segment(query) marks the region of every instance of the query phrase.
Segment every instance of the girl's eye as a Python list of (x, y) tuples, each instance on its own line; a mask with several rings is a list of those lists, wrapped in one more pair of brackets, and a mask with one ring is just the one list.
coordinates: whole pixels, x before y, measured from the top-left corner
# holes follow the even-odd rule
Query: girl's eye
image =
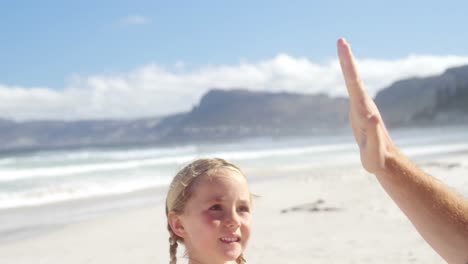
[(222, 209), (221, 206), (222, 205), (216, 204), (212, 206), (208, 209), (211, 210), (217, 210), (215, 211), (220, 210)]
[(247, 206), (241, 206), (240, 208), (239, 206), (239, 211), (244, 212), (250, 212), (250, 208)]

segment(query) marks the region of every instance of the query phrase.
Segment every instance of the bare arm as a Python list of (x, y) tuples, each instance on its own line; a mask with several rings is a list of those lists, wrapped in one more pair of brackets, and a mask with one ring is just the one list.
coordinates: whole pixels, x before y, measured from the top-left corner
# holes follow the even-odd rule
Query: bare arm
[(362, 165), (368, 171), (376, 175), (377, 179), (389, 195), (410, 220), (425, 240), (432, 246), (435, 251), (449, 263), (462, 264), (468, 264), (468, 201), (439, 181), (423, 172), (404, 156), (394, 145), (384, 124), (380, 114), (373, 100), (367, 93), (357, 71), (352, 53), (349, 44), (343, 39), (339, 39), (337, 45), (341, 66), (350, 98), (350, 121), (354, 136), (359, 146)]

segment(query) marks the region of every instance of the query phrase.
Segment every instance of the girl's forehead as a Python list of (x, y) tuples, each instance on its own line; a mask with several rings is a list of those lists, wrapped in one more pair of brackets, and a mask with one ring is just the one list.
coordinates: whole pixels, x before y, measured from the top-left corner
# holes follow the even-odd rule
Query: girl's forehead
[(236, 170), (230, 169), (222, 169), (224, 170), (219, 170), (204, 177), (201, 177), (200, 181), (201, 183), (205, 183), (221, 185), (235, 185), (239, 184), (247, 186), (247, 182), (246, 179), (243, 174)]
[(244, 197), (250, 197), (250, 193), (248, 187), (247, 182), (244, 176), (239, 172), (232, 170), (226, 170), (223, 172), (219, 172), (212, 175), (201, 177), (194, 185), (194, 196), (204, 199), (217, 200), (227, 199), (227, 197), (234, 195)]

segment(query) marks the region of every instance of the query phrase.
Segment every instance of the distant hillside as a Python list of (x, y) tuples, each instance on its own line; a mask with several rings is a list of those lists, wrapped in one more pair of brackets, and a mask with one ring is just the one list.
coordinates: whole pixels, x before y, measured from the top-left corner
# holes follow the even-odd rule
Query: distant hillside
[(387, 88), (380, 91), (375, 98), (376, 103), (381, 111), (386, 124), (390, 126), (400, 126), (424, 124), (447, 124), (461, 122), (468, 123), (468, 65), (460, 67), (448, 69), (442, 75), (423, 78), (414, 78), (398, 81)]
[(169, 141), (180, 140), (206, 140), (260, 136), (269, 136), (292, 135), (308, 132), (321, 131), (345, 126), (347, 122), (348, 102), (347, 98), (332, 98), (326, 95), (310, 95), (286, 93), (276, 93), (254, 92), (239, 89), (229, 91), (214, 89), (203, 96), (199, 105), (195, 106), (190, 112), (182, 116), (178, 116), (176, 122), (172, 116), (170, 122), (163, 120), (159, 128), (171, 132), (165, 135), (164, 139)]
[[(177, 144), (198, 141), (211, 141), (263, 136), (280, 136), (310, 134), (338, 129), (348, 126), (348, 98), (332, 98), (324, 94), (313, 95), (282, 93), (254, 92), (240, 89), (234, 90), (225, 90), (213, 89), (204, 95), (198, 104), (191, 111), (163, 117), (123, 121), (115, 120), (81, 121), (66, 122), (62, 121), (44, 121), (14, 122), (0, 118), (0, 151), (31, 149), (124, 145)], [(398, 81), (378, 93), (375, 100), (388, 126), (428, 125), (468, 123), (468, 66), (449, 69), (439, 76), (416, 78)]]
[(158, 134), (155, 132), (155, 128), (159, 122), (159, 118), (147, 119), (128, 121), (102, 120), (92, 121), (39, 121), (17, 122), (0, 120), (0, 151), (5, 150), (47, 148), (82, 147), (91, 146), (102, 146), (120, 144), (129, 144), (146, 142), (157, 139)]
[(6, 120), (0, 120), (0, 150), (97, 146), (136, 144), (158, 144), (245, 138), (246, 137), (294, 135), (305, 133), (310, 133), (346, 126), (347, 118), (348, 100), (344, 98), (331, 98), (325, 95), (306, 95), (286, 93), (276, 93), (254, 92), (243, 90), (234, 90), (226, 91), (214, 89), (203, 96), (199, 104), (189, 112), (176, 114), (161, 118), (145, 119), (129, 121), (106, 120), (98, 121), (78, 121), (72, 122), (52, 121), (14, 122)]

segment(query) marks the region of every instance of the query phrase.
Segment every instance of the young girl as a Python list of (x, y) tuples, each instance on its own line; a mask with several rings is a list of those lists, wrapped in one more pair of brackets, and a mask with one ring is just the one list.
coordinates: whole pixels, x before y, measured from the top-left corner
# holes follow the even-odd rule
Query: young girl
[(247, 185), (246, 178), (238, 167), (221, 159), (200, 159), (193, 162), (184, 168), (176, 175), (171, 184), (166, 198), (166, 216), (167, 214), (170, 248), (170, 263), (175, 264), (178, 244), (183, 243), (186, 249), (186, 253), (190, 264), (199, 263), (225, 263), (235, 260), (238, 264), (245, 263), (243, 254), (250, 236), (251, 226), (251, 217), (250, 213), (251, 203), (251, 195)]

